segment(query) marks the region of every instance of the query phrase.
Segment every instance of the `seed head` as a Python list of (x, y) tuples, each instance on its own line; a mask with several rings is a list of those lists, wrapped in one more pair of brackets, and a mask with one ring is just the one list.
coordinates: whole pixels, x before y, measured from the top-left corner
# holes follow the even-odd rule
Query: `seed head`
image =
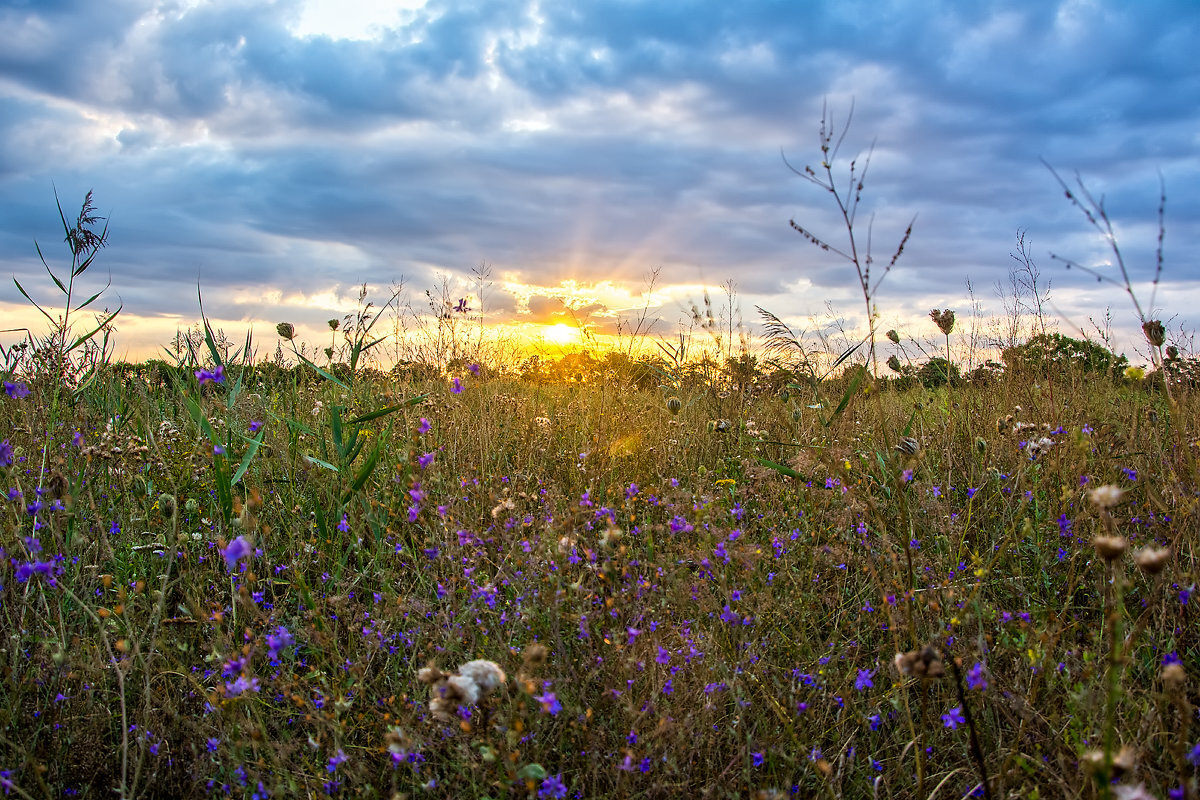
[(1179, 662), (1173, 662), (1163, 667), (1161, 674), (1161, 678), (1165, 686), (1171, 690), (1177, 690), (1181, 688), (1186, 684), (1187, 678), (1186, 671)]
[(678, 397), (673, 396), (667, 399), (666, 406), (669, 412), (673, 415), (677, 415), (682, 407), (682, 400)]
[(1134, 553), (1134, 561), (1142, 571), (1150, 575), (1158, 574), (1165, 568), (1171, 554), (1170, 549), (1153, 546), (1149, 546), (1140, 549)]
[(1104, 509), (1109, 509), (1123, 502), (1126, 492), (1118, 486), (1111, 484), (1107, 484), (1096, 488), (1091, 491), (1089, 497), (1092, 503), (1098, 507)]
[(331, 331), (334, 331), (338, 330), (340, 323), (337, 318), (327, 320), (327, 324)]
[(900, 337), (898, 333), (895, 329), (891, 329), (886, 332), (886, 337), (891, 341), (896, 344), (900, 344)]
[(902, 370), (902, 366), (900, 361), (897, 356), (893, 354), (887, 359), (886, 364), (893, 372), (900, 373)]
[(930, 316), (944, 336), (949, 336), (954, 327), (955, 321), (955, 313), (949, 309), (942, 311), (935, 308), (930, 312)]
[(1106, 561), (1110, 562), (1120, 558), (1128, 546), (1128, 541), (1124, 536), (1106, 535), (1102, 535), (1094, 538), (1093, 545), (1098, 555)]
[(548, 658), (548, 650), (544, 645), (535, 642), (526, 647), (523, 656), (523, 662), (525, 667), (529, 669), (536, 669), (544, 665)]
[(295, 339), (295, 329), (293, 324), (286, 322), (277, 323), (276, 329), (279, 336), (290, 341)]
[(895, 654), (893, 663), (898, 672), (903, 676), (911, 676), (924, 679), (935, 679), (944, 676), (945, 670), (941, 655), (938, 650), (931, 645), (927, 645), (924, 649)]
[(1163, 323), (1158, 320), (1149, 320), (1142, 324), (1143, 332), (1148, 342), (1156, 347), (1160, 347), (1164, 344), (1165, 338), (1165, 329)]

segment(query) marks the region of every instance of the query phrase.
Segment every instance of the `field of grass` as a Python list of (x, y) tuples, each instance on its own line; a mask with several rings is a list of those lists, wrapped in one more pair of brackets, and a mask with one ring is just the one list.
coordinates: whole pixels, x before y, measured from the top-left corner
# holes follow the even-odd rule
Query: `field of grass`
[(620, 372), (600, 370), (565, 381), (533, 381), (468, 362), (452, 374), (391, 377), (347, 363), (336, 369), (250, 367), (213, 349), (195, 369), (100, 367), (82, 389), (56, 379), (53, 359), (9, 376), (0, 407), (5, 505), (0, 540), (0, 788), (15, 797), (802, 797), (1196, 797), (1199, 648), (1194, 597), (1200, 403), (1188, 387), (1035, 363), (971, 383), (925, 388), (845, 378), (788, 389), (720, 377), (640, 389)]

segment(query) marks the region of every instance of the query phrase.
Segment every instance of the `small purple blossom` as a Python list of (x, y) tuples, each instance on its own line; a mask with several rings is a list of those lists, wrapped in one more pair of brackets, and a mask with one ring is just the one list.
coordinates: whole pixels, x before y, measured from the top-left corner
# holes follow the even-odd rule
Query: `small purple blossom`
[(293, 646), (295, 641), (293, 636), (285, 626), (280, 625), (276, 629), (274, 633), (269, 633), (266, 638), (269, 655), (273, 662), (279, 659), (280, 652)]
[(868, 688), (874, 688), (873, 679), (874, 670), (859, 669), (855, 681), (855, 689), (860, 692)]
[(553, 798), (556, 800), (567, 797), (568, 788), (562, 779), (562, 772), (555, 775), (549, 775), (541, 782), (538, 793), (538, 797), (543, 798)]
[(969, 670), (967, 674), (967, 684), (970, 689), (981, 691), (988, 688), (988, 682), (986, 678), (986, 668), (982, 662), (976, 662)]
[(254, 551), (252, 546), (248, 539), (243, 535), (239, 535), (224, 548), (221, 552), (226, 562), (227, 567), (230, 572), (235, 570), (239, 561), (252, 555)]
[(224, 366), (219, 364), (213, 371), (203, 370), (196, 370), (194, 374), (198, 382), (202, 385), (209, 383), (224, 383), (225, 379), (225, 375)]
[(4, 381), (4, 391), (12, 398), (17, 399), (21, 399), (28, 396), (30, 392), (27, 385), (23, 382), (14, 382)]
[(451, 389), (450, 390), (452, 394), (460, 394), (464, 389), (463, 385), (458, 377), (454, 377), (452, 381)]
[(955, 706), (946, 713), (940, 716), (944, 726), (945, 727), (952, 730), (956, 730), (959, 725), (964, 724), (966, 720), (961, 706)]
[(431, 424), (427, 418), (421, 417), (418, 429), (418, 434), (423, 435), (428, 434), (431, 429)]

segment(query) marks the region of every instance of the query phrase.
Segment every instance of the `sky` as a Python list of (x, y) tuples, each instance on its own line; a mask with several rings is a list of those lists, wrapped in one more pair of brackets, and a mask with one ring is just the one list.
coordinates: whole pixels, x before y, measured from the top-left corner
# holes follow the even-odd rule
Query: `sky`
[[(649, 1), (441, 0), (0, 0), (0, 265), (53, 311), (62, 306), (34, 246), (60, 271), (69, 259), (55, 202), (71, 216), (88, 190), (109, 226), (109, 245), (80, 279), (83, 297), (111, 283), (95, 306), (122, 307), (115, 340), (119, 357), (143, 359), (199, 318), (198, 288), (209, 318), (236, 337), (252, 328), (263, 353), (274, 350), (276, 322), (292, 321), (309, 341), (326, 341), (325, 320), (352, 312), (364, 282), (377, 302), (401, 281), (414, 308), (443, 292), (510, 330), (567, 322), (610, 334), (648, 306), (659, 336), (671, 337), (708, 292), (719, 315), (731, 280), (744, 326), (753, 332), (762, 305), (799, 330), (828, 330), (833, 313), (849, 331), (866, 330), (866, 313), (852, 264), (803, 240), (790, 219), (844, 251), (848, 236), (832, 196), (793, 171), (821, 165), (819, 134), (823, 113), (844, 139), (832, 168), (842, 190), (870, 158), (855, 228), (860, 251), (870, 242), (876, 279), (915, 218), (905, 251), (874, 294), (880, 325), (917, 338), (937, 333), (927, 314), (934, 307), (1001, 315), (1019, 231), (1050, 290), (1050, 315), (1063, 333), (1078, 335), (1109, 311), (1122, 348), (1131, 350), (1138, 319), (1123, 287), (1064, 266), (1052, 252), (1120, 281), (1107, 243), (1067, 199), (1049, 167), (1105, 200), (1138, 299), (1180, 335), (1194, 327), (1200, 299), (1200, 4), (1194, 0), (980, 0)], [(6, 275), (0, 290), (4, 328), (46, 329)], [(1166, 194), (1163, 274), (1150, 305), (1162, 187)], [(490, 278), (481, 299), (476, 274)]]

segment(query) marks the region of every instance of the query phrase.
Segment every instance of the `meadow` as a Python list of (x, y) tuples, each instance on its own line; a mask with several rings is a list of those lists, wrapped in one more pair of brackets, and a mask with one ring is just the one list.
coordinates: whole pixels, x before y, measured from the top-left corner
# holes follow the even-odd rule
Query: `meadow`
[(761, 350), (694, 359), (663, 339), (657, 356), (577, 355), (554, 362), (491, 359), (450, 330), (448, 358), (383, 370), (372, 357), (388, 346), (371, 305), (332, 325), (329, 351), (299, 345), (292, 325), (280, 322), (276, 359), (256, 359), (252, 341), (235, 348), (206, 321), (176, 344), (174, 361), (110, 364), (108, 312), (85, 325), (76, 284), (104, 242), (86, 203), (77, 221), (63, 220), (72, 266), (53, 276), (67, 312), (46, 315), (52, 332), (4, 351), (0, 462), (7, 497), (0, 534), (0, 790), (12, 797), (895, 798), (1197, 798), (1200, 647), (1194, 593), (1200, 442), (1197, 361), (1147, 323), (1150, 375), (1094, 344), (1043, 332), (1023, 337), (997, 361), (958, 375), (954, 315), (937, 309), (928, 324), (947, 354), (913, 362), (900, 335), (824, 355), (826, 370), (777, 317)]

